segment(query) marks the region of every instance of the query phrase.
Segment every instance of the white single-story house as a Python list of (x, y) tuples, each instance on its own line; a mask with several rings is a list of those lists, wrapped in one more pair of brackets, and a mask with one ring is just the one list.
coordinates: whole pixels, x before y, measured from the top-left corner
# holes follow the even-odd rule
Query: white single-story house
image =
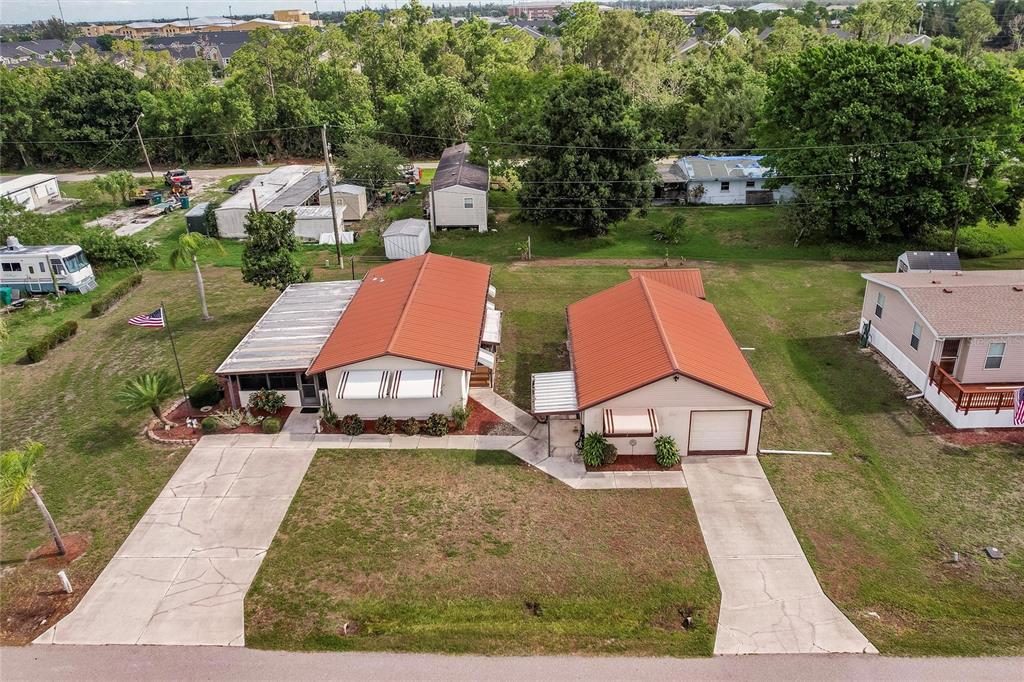
[(444, 149), (432, 181), (429, 194), (430, 218), (433, 232), (439, 228), (462, 227), (472, 227), (481, 232), (487, 232), (489, 173), (488, 167), (471, 164), (468, 160), (471, 150), (468, 142)]
[(620, 455), (652, 454), (656, 436), (672, 436), (683, 454), (754, 454), (758, 451), (762, 412), (772, 404), (712, 303), (697, 297), (692, 274), (673, 276), (668, 270), (631, 271), (632, 279), (570, 305), (567, 312), (570, 371), (533, 375), (533, 412), (539, 417), (566, 416), (580, 420), (579, 433), (601, 432), (616, 447)]
[(958, 271), (962, 270), (958, 252), (951, 252), (908, 251), (901, 254), (897, 260), (897, 272), (924, 271)]
[(218, 232), (221, 237), (241, 239), (246, 237), (245, 222), (249, 211), (253, 209), (272, 212), (317, 204), (320, 190), (325, 184), (324, 174), (308, 165), (289, 165), (277, 168), (265, 174), (253, 178), (249, 185), (226, 200), (215, 209)]
[(772, 172), (771, 167), (762, 165), (763, 156), (714, 156), (697, 155), (681, 157), (676, 163), (682, 175), (687, 203), (724, 205), (745, 204), (766, 204), (789, 200), (795, 195), (791, 185), (785, 185), (775, 190), (767, 189), (765, 185)]
[(429, 251), (430, 243), (430, 230), (429, 221), (420, 219), (411, 218), (394, 221), (382, 235), (386, 257), (391, 260), (400, 260), (425, 254)]
[(56, 175), (44, 174), (31, 174), (22, 176), (8, 176), (0, 177), (0, 198), (6, 198), (30, 211), (39, 209), (50, 203), (62, 199)]
[[(368, 209), (367, 191), (365, 187), (346, 183), (333, 186), (335, 207), (339, 209), (339, 213), (343, 212), (340, 217), (346, 221), (356, 221), (363, 218)], [(330, 206), (330, 190), (325, 187), (320, 192), (319, 202), (323, 206)]]
[(1014, 423), (1014, 392), (1024, 387), (1024, 270), (1007, 271), (958, 271), (875, 273), (862, 274), (866, 284), (861, 316), (861, 344), (872, 346), (884, 356), (922, 393), (924, 398), (953, 426), (958, 429), (1024, 426)]
[(266, 387), (283, 392), (288, 406), (317, 407), (326, 399), (338, 415), (356, 414), (367, 420), (382, 416), (424, 419), (434, 413), (448, 414), (454, 406), (465, 406), (471, 386), (492, 384), (496, 343), (486, 322), (494, 317), (489, 265), (433, 254), (427, 254), (371, 269), (363, 280), (298, 284), (288, 287), (215, 372), (228, 382), (228, 394), (233, 406), (245, 406), (252, 391)]

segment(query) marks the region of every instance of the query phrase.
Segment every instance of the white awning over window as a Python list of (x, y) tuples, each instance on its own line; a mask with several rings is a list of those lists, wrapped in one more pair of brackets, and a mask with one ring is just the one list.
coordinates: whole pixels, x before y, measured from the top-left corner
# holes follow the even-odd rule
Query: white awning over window
[(604, 413), (604, 435), (623, 436), (652, 436), (658, 432), (658, 424), (655, 409), (636, 410), (606, 409)]
[(501, 344), (502, 315), (501, 311), (495, 310), (487, 310), (485, 316), (484, 328), (482, 336), (482, 342), (490, 344)]
[(391, 397), (397, 399), (434, 398), (440, 397), (443, 383), (443, 370), (402, 370), (395, 373), (392, 384)]
[(495, 354), (481, 347), (478, 352), (478, 363), (490, 369), (494, 369), (495, 365)]
[(356, 370), (343, 372), (341, 378), (338, 391), (338, 399), (383, 399), (387, 397), (390, 385), (391, 372), (384, 370)]
[(486, 309), (489, 310), (496, 310), (495, 305), (493, 301), (487, 299), (486, 304)]

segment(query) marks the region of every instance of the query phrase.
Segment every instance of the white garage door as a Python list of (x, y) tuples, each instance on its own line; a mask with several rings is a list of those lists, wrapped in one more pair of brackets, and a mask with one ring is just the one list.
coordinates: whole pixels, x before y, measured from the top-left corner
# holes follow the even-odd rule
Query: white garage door
[(689, 444), (688, 451), (692, 453), (697, 452), (745, 452), (750, 416), (750, 411), (695, 411), (691, 413)]

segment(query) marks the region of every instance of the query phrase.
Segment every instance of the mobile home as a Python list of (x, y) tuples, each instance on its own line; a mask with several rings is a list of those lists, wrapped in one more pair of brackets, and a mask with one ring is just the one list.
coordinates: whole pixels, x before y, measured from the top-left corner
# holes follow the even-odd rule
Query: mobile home
[(30, 211), (38, 210), (52, 201), (61, 200), (57, 176), (45, 174), (32, 174), (23, 176), (12, 176), (0, 178), (0, 198), (6, 198)]
[(76, 245), (23, 246), (15, 237), (8, 237), (5, 248), (0, 253), (0, 284), (29, 294), (54, 292), (54, 280), (61, 291), (84, 293), (97, 288), (94, 274), (81, 248)]

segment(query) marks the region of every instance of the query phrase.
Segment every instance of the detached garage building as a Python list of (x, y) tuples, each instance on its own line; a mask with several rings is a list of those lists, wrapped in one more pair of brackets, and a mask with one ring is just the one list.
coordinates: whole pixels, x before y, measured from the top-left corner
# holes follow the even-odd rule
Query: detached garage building
[(655, 436), (672, 435), (683, 454), (757, 454), (762, 413), (772, 404), (712, 303), (692, 295), (704, 289), (691, 271), (651, 271), (632, 271), (630, 280), (568, 306), (567, 315), (571, 371), (534, 375), (534, 413), (540, 416), (575, 414), (581, 422), (581, 433), (600, 432), (624, 455), (653, 453)]

